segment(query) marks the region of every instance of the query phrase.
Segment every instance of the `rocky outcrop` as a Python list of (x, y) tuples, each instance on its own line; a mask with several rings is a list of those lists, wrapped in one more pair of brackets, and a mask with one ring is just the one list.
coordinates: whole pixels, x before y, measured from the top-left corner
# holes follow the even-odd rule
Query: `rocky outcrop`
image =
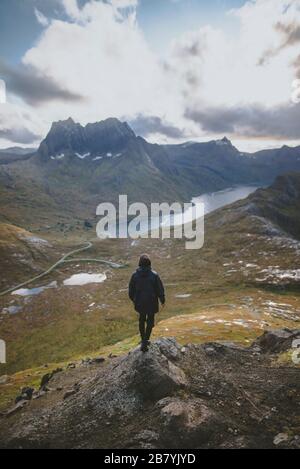
[(156, 401), (166, 396), (168, 396), (187, 385), (187, 380), (183, 371), (170, 360), (174, 359), (179, 348), (176, 342), (169, 339), (168, 341), (158, 340), (153, 347), (149, 355), (140, 353), (139, 350), (135, 350), (128, 358), (126, 362), (129, 372), (128, 381), (131, 381), (131, 385), (145, 400)]
[(9, 448), (198, 448), (298, 447), (299, 441), (297, 402), (299, 391), (299, 369), (291, 363), (286, 366), (274, 366), (275, 351), (284, 350), (291, 345), (291, 337), (298, 337), (300, 331), (270, 331), (248, 348), (214, 343), (181, 347), (174, 339), (161, 339), (154, 342), (147, 353), (142, 353), (138, 347), (125, 356), (110, 359), (93, 368), (93, 374), (84, 374), (91, 368), (83, 362), (51, 376), (51, 388), (37, 399), (21, 401), (1, 418), (0, 447)]
[(263, 353), (278, 353), (286, 351), (292, 348), (293, 340), (300, 339), (300, 330), (281, 329), (283, 330), (271, 330), (267, 331), (261, 336), (253, 343), (252, 347), (257, 349)]

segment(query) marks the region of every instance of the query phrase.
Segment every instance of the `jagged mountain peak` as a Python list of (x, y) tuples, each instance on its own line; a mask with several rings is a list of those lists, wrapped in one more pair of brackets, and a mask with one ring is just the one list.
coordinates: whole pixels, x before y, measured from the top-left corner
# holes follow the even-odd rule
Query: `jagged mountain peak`
[(38, 155), (39, 159), (46, 161), (60, 157), (65, 154), (84, 155), (94, 156), (99, 158), (108, 153), (119, 152), (125, 148), (130, 139), (135, 139), (136, 135), (126, 122), (122, 122), (116, 118), (110, 118), (83, 126), (75, 122), (71, 117), (65, 120), (61, 120), (53, 123), (49, 132), (39, 147)]
[(232, 146), (232, 144), (230, 140), (225, 136), (221, 139), (220, 140), (216, 140), (216, 143), (222, 145), (228, 145)]
[(68, 119), (55, 121), (53, 122), (51, 127), (50, 132), (59, 128), (70, 128), (77, 125), (81, 125), (80, 124), (76, 124), (74, 120), (70, 117)]
[(122, 122), (116, 118), (107, 118), (107, 119), (93, 123), (88, 123), (85, 127), (86, 132), (104, 132), (112, 134), (114, 133), (118, 135), (121, 135), (129, 137), (135, 137), (135, 133), (133, 131), (127, 123), (128, 122)]
[(114, 131), (131, 136), (135, 136), (133, 131), (127, 122), (122, 122), (116, 118), (109, 118), (91, 123), (88, 123), (84, 126), (79, 123), (76, 123), (72, 117), (68, 117), (70, 118), (53, 122), (50, 130), (47, 136), (52, 132), (62, 129), (67, 130), (71, 130), (75, 128), (79, 128), (82, 130), (94, 130), (95, 132), (104, 130), (113, 132)]

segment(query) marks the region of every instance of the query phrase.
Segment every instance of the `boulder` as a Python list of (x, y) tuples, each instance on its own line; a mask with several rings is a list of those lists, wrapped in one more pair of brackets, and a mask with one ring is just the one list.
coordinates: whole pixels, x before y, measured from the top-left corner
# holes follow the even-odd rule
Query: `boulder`
[(289, 435), (285, 433), (279, 433), (274, 437), (273, 444), (276, 446), (278, 446), (285, 443), (289, 440)]
[(226, 428), (225, 421), (213, 410), (208, 407), (203, 400), (197, 398), (184, 400), (180, 398), (165, 398), (158, 402), (156, 406), (160, 408), (160, 416), (166, 439), (171, 441), (174, 437), (180, 441), (185, 442), (187, 446), (194, 444), (201, 444), (209, 440), (214, 433), (220, 432)]
[(22, 401), (28, 401), (32, 399), (35, 390), (33, 389), (35, 388), (26, 387), (21, 389), (21, 394), (15, 398), (15, 402), (16, 404)]
[[(181, 388), (186, 386), (187, 380), (184, 372), (178, 366), (171, 362), (163, 352), (164, 348), (161, 349), (161, 342), (157, 341), (156, 343), (151, 345), (147, 353), (141, 353), (139, 349), (134, 350), (127, 360), (130, 370), (130, 374), (129, 378), (130, 386), (140, 393), (145, 400), (156, 401), (172, 394)], [(173, 347), (173, 342), (170, 347)]]
[(105, 358), (103, 357), (97, 357), (91, 360), (92, 364), (99, 364), (105, 362)]
[(178, 360), (180, 357), (181, 351), (182, 349), (177, 342), (175, 338), (163, 338), (165, 337), (161, 338), (156, 341), (156, 345), (158, 346), (161, 353), (166, 356), (169, 360), (174, 361)]
[(254, 349), (259, 349), (261, 352), (266, 354), (279, 353), (289, 350), (292, 346), (293, 341), (296, 339), (300, 339), (300, 330), (281, 329), (279, 330), (273, 330), (265, 331), (263, 335), (258, 338), (253, 342), (252, 347)]
[(0, 385), (2, 385), (6, 384), (9, 380), (9, 376), (8, 375), (4, 375), (0, 377)]
[(70, 363), (67, 365), (67, 369), (75, 369), (76, 368), (76, 364), (74, 363)]

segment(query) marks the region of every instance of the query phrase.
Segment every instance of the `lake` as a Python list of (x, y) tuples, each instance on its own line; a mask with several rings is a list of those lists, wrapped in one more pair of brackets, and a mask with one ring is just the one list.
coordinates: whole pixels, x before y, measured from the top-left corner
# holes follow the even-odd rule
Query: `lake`
[(254, 192), (260, 187), (256, 186), (239, 186), (234, 188), (229, 188), (224, 190), (211, 193), (204, 194), (198, 197), (193, 198), (192, 201), (193, 203), (200, 202), (204, 203), (204, 208), (205, 214), (210, 213), (220, 208), (240, 200), (244, 199)]
[[(192, 204), (202, 203), (204, 206), (204, 216), (218, 209), (240, 200), (244, 199), (259, 188), (258, 186), (246, 185), (242, 185), (223, 190), (204, 194), (198, 197), (194, 197), (191, 202)], [(148, 218), (144, 218), (141, 223), (139, 232), (142, 234), (149, 232), (148, 221), (151, 226), (151, 231), (156, 230), (160, 227), (172, 227), (182, 225), (184, 219), (184, 223), (191, 223), (196, 217), (195, 205), (187, 209), (184, 213), (174, 214), (158, 217), (151, 217), (149, 221)]]

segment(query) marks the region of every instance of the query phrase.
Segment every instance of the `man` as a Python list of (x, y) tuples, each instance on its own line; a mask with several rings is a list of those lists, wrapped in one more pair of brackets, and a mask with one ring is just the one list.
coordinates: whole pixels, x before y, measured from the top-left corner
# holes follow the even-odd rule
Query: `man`
[(148, 255), (145, 254), (140, 257), (139, 263), (139, 267), (132, 276), (129, 285), (129, 297), (134, 304), (135, 309), (139, 314), (139, 329), (141, 337), (141, 349), (143, 352), (147, 352), (150, 338), (154, 323), (155, 314), (159, 311), (159, 300), (163, 307), (165, 304), (165, 296), (163, 284), (158, 274), (151, 269), (151, 261)]

